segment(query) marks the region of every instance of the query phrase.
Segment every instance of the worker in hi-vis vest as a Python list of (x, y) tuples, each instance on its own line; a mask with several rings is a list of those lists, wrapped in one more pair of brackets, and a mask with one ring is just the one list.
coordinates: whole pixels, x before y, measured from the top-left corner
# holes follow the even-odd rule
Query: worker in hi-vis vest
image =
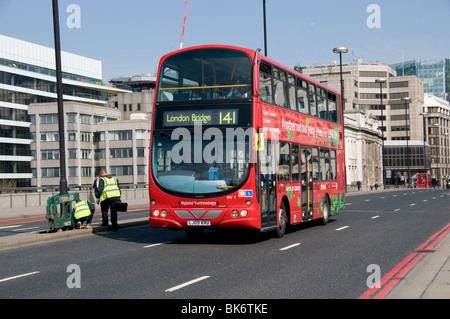
[(102, 226), (108, 226), (108, 210), (111, 209), (111, 222), (113, 231), (117, 231), (118, 227), (117, 218), (117, 209), (116, 204), (121, 202), (120, 201), (121, 194), (118, 180), (114, 177), (106, 172), (106, 170), (100, 170), (100, 178), (96, 192), (95, 196), (100, 199), (100, 204), (102, 215)]
[(74, 204), (74, 216), (76, 229), (80, 229), (83, 223), (86, 222), (86, 228), (91, 228), (91, 223), (94, 213), (95, 209), (95, 205), (86, 200), (81, 200)]

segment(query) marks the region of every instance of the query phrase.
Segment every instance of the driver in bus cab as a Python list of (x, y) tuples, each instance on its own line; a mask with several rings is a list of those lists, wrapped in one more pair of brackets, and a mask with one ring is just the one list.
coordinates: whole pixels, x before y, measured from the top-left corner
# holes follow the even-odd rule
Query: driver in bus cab
[(179, 170), (184, 171), (190, 174), (190, 176), (194, 177), (196, 179), (201, 179), (202, 175), (202, 171), (198, 164), (195, 164), (191, 162), (185, 162), (187, 163), (181, 162), (184, 164), (172, 164), (172, 171), (176, 171)]

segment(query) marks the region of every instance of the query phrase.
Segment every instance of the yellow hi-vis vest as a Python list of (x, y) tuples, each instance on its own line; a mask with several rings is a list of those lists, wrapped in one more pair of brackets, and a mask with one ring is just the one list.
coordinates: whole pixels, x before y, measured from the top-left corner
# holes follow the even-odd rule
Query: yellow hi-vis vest
[(77, 219), (78, 219), (89, 216), (91, 213), (89, 206), (87, 202), (88, 201), (80, 201), (74, 205), (75, 212), (74, 213), (74, 218)]
[(115, 197), (120, 197), (121, 195), (120, 190), (118, 186), (117, 181), (114, 177), (109, 178), (105, 177), (101, 178), (104, 182), (104, 186), (102, 194), (101, 193), (100, 201), (104, 201), (105, 199)]

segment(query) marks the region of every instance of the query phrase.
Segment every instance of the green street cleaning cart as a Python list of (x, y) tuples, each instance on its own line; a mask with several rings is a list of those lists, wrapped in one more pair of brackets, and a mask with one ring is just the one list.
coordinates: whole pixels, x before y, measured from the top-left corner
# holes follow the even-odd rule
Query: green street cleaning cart
[(49, 231), (57, 231), (60, 229), (64, 230), (69, 229), (73, 229), (75, 226), (75, 222), (73, 216), (74, 213), (73, 204), (79, 201), (79, 196), (75, 193), (71, 193), (67, 194), (59, 194), (49, 197), (47, 201), (46, 213), (46, 217), (49, 222)]

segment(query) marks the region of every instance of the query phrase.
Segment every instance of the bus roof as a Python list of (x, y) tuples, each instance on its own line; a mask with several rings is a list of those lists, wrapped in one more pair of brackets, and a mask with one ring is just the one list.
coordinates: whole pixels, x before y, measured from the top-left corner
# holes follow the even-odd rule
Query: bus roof
[[(253, 64), (254, 55), (258, 51), (251, 49), (230, 45), (212, 44), (205, 44), (196, 46), (188, 47), (168, 53), (161, 58), (159, 68), (161, 67), (163, 61), (167, 59), (170, 56), (189, 51), (194, 50), (213, 48), (220, 48), (240, 51), (246, 53), (251, 59)], [(317, 81), (306, 76), (301, 73), (290, 68), (284, 65), (269, 58), (259, 52), (257, 56), (259, 60), (263, 60), (283, 69), (292, 73), (299, 77), (323, 88), (340, 96), (340, 92), (333, 89)]]

